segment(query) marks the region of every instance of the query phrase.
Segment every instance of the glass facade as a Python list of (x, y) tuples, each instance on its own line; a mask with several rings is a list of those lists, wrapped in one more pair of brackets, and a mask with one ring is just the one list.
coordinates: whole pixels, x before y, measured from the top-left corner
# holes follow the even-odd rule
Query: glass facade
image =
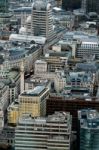
[(99, 150), (99, 129), (92, 129), (86, 128), (82, 128), (80, 131), (80, 150)]
[(8, 12), (8, 0), (0, 0), (0, 13), (4, 13)]
[(99, 150), (99, 114), (96, 110), (88, 109), (83, 109), (85, 110), (78, 111), (78, 117), (80, 121), (80, 150)]
[(90, 12), (97, 12), (99, 15), (99, 0), (87, 0), (87, 11)]

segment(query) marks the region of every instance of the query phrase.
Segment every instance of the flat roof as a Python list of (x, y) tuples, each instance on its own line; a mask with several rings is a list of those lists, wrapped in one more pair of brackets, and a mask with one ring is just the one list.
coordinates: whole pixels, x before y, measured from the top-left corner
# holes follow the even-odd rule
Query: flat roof
[(33, 90), (28, 90), (21, 94), (22, 96), (26, 95), (24, 96), (38, 96), (46, 89), (45, 86), (41, 85), (40, 86), (36, 86)]
[(35, 41), (36, 43), (40, 43), (45, 44), (46, 40), (46, 37), (38, 36), (27, 35), (17, 34), (11, 34), (9, 38), (10, 41), (22, 41), (26, 42), (30, 41), (28, 42)]

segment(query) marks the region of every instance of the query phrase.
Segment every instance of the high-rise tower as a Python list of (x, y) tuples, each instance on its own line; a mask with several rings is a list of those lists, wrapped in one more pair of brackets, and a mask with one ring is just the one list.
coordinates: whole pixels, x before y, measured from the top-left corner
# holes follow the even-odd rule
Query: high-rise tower
[(85, 109), (83, 110), (82, 110), (78, 112), (78, 116), (80, 123), (80, 150), (98, 150), (99, 148), (99, 113), (95, 110), (87, 109), (87, 110)]
[(24, 92), (24, 67), (23, 60), (20, 67), (20, 80), (21, 78), (20, 85), (20, 94)]
[(82, 9), (86, 11), (84, 12), (97, 12), (99, 15), (99, 0), (82, 0)]
[(53, 36), (53, 25), (52, 12), (52, 8), (50, 2), (49, 4), (47, 0), (34, 0), (32, 8), (32, 13), (31, 24), (32, 34), (35, 36), (42, 36), (47, 38), (48, 39), (52, 38)]
[(82, 0), (81, 7), (84, 12), (85, 14), (86, 12), (87, 0)]
[(0, 13), (4, 13), (8, 12), (8, 0), (0, 0)]

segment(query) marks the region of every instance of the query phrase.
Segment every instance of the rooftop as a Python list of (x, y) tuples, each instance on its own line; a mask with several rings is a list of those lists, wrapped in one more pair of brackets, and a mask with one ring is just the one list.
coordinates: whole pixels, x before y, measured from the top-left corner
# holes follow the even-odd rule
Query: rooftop
[(44, 90), (45, 92), (46, 87), (45, 89), (45, 86), (42, 85), (40, 86), (35, 87), (33, 90), (31, 90), (26, 91), (20, 95), (24, 96), (39, 96)]
[[(19, 119), (19, 123), (24, 124), (24, 123), (29, 124), (43, 124), (41, 125), (48, 123), (66, 123), (68, 121), (71, 121), (70, 113), (66, 112), (56, 112), (52, 115), (47, 116), (49, 117), (42, 117), (32, 118), (30, 114), (23, 114), (23, 116)], [(70, 123), (72, 122), (68, 122)]]
[(11, 103), (7, 109), (9, 111), (13, 111), (18, 110), (19, 106), (19, 102), (20, 101), (16, 100), (15, 101)]
[(43, 11), (51, 9), (51, 5), (52, 4), (48, 3), (48, 1), (44, 0), (34, 0), (32, 7), (33, 10)]
[(99, 130), (99, 112), (95, 111), (97, 110), (88, 109), (84, 109), (80, 111), (78, 111), (78, 116), (80, 120), (81, 128), (89, 128), (94, 129), (98, 128)]

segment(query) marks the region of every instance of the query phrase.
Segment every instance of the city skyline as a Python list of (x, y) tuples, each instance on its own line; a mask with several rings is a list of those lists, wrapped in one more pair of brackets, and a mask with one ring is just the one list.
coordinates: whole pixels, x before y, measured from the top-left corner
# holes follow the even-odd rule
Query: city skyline
[(74, 1), (62, 0), (9, 0), (4, 3), (0, 2), (0, 150), (37, 150), (35, 149), (44, 150), (99, 150), (99, 73), (99, 8), (99, 4), (98, 0), (78, 0)]

